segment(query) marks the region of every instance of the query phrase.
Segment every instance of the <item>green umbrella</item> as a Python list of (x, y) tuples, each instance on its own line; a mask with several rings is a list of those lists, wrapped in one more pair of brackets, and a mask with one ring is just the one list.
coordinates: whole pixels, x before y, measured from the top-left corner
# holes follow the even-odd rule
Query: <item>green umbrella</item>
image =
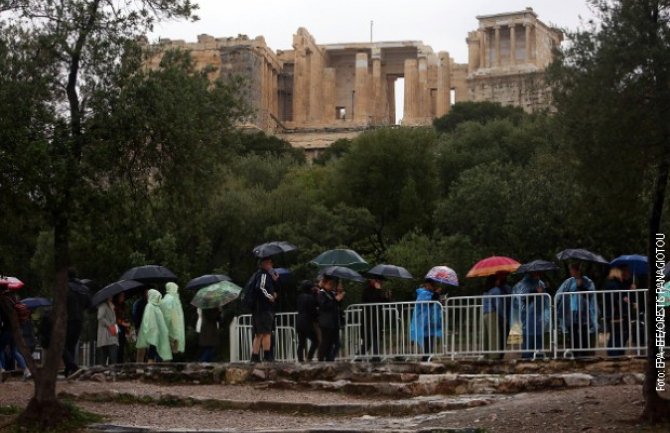
[(205, 287), (199, 290), (190, 303), (197, 308), (206, 309), (217, 308), (227, 304), (237, 299), (241, 292), (242, 288), (229, 281), (221, 281)]
[(342, 266), (357, 271), (362, 271), (369, 268), (371, 266), (356, 252), (349, 249), (334, 249), (323, 252), (309, 263), (317, 265), (320, 269), (331, 266)]

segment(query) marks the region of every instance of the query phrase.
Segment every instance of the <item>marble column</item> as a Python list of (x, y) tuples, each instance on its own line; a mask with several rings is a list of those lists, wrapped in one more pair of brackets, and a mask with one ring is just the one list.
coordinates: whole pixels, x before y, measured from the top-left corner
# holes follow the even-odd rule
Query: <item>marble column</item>
[(426, 57), (420, 57), (418, 61), (419, 98), (418, 99), (418, 117), (423, 121), (431, 117), (430, 112), (431, 105), (430, 102), (430, 90), (428, 87), (428, 63)]
[(309, 99), (309, 66), (308, 64), (309, 58), (306, 50), (302, 49), (303, 50), (296, 50), (295, 56), (294, 73), (293, 100), (293, 119), (295, 123), (301, 125), (305, 123), (307, 119)]
[(368, 68), (368, 53), (357, 53), (355, 60), (355, 90), (354, 113), (354, 120), (357, 122), (366, 122), (369, 120), (368, 103), (369, 99), (368, 92)]
[(516, 24), (510, 24), (509, 29), (509, 49), (510, 53), (509, 58), (509, 65), (516, 65)]
[(382, 122), (385, 117), (386, 107), (386, 92), (383, 85), (385, 80), (382, 80), (381, 60), (380, 56), (373, 56), (372, 61), (372, 100), (371, 102), (372, 120), (374, 124), (384, 123)]
[(526, 63), (530, 64), (531, 63), (531, 24), (527, 23), (525, 25), (524, 23), (525, 29), (525, 45), (526, 59)]
[(494, 27), (495, 33), (495, 55), (494, 66), (500, 67), (501, 65), (501, 60), (500, 39), (500, 29), (499, 25)]
[(336, 90), (336, 68), (325, 68), (323, 74), (323, 114), (322, 118), (324, 122), (331, 123), (336, 120), (337, 93)]
[(479, 31), (480, 41), (480, 68), (484, 68), (488, 67), (487, 60), (488, 56), (487, 49), (488, 51), (487, 42), (487, 34), (486, 29)]
[(410, 124), (416, 121), (418, 100), (418, 68), (416, 59), (406, 59), (404, 63), (404, 103), (403, 124)]
[(451, 64), (450, 57), (448, 52), (440, 52), (439, 55), (438, 71), (437, 86), (437, 90), (436, 111), (435, 116), (440, 117), (446, 114), (450, 111), (451, 103), (450, 104), (451, 88)]

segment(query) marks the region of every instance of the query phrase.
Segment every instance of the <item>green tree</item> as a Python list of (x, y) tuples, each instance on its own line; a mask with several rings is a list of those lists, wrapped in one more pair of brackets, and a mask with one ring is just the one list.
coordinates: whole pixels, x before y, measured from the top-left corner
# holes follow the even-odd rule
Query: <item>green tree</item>
[[(97, 144), (87, 127), (87, 121), (101, 94), (112, 92), (120, 83), (114, 78), (124, 74), (129, 62), (123, 55), (132, 52), (132, 40), (152, 28), (156, 20), (193, 17), (194, 7), (189, 0), (141, 1), (132, 3), (110, 0), (69, 0), (61, 1), (1, 2), (0, 11), (8, 10), (12, 19), (0, 36), (3, 46), (1, 64), (5, 65), (2, 71), (0, 88), (16, 91), (17, 86), (25, 88), (27, 97), (21, 107), (34, 115), (15, 125), (9, 121), (9, 130), (2, 133), (3, 158), (11, 173), (23, 173), (12, 182), (28, 196), (34, 209), (41, 209), (54, 234), (55, 285), (53, 334), (43, 367), (38, 370), (17, 331), (15, 335), (35, 377), (35, 394), (18, 420), (22, 423), (37, 425), (44, 430), (69, 418), (69, 411), (56, 399), (56, 378), (65, 339), (66, 321), (67, 270), (71, 263), (71, 242), (76, 212), (81, 210), (82, 198), (100, 185), (82, 162), (86, 153)], [(5, 113), (13, 109), (16, 98), (8, 99), (2, 97), (0, 112)], [(4, 181), (1, 188), (10, 188)]]
[(521, 107), (506, 106), (493, 102), (473, 102), (467, 101), (454, 104), (449, 113), (433, 120), (433, 125), (436, 130), (441, 133), (453, 132), (459, 124), (466, 122), (474, 122), (484, 124), (490, 121), (498, 119), (507, 119), (516, 124), (526, 115)]
[(398, 129), (382, 129), (365, 133), (354, 139), (351, 149), (338, 160), (332, 184), (331, 202), (342, 202), (352, 207), (362, 207), (368, 209), (376, 220), (375, 236), (376, 256), (381, 256), (386, 249), (389, 241), (393, 242), (407, 232), (415, 228), (424, 230), (430, 228), (432, 214), (438, 188), (435, 148), (435, 133), (427, 128), (400, 128)]
[[(550, 72), (559, 119), (572, 143), (575, 157), (581, 165), (578, 175), (583, 183), (609, 196), (610, 212), (620, 212), (620, 203), (637, 210), (643, 202), (638, 198), (646, 193), (649, 197), (649, 217), (647, 226), (648, 254), (650, 264), (655, 262), (655, 236), (661, 231), (670, 163), (670, 39), (670, 2), (666, 0), (618, 0), (614, 1), (592, 0), (591, 4), (599, 17), (600, 23), (569, 35), (570, 43), (560, 54)], [(655, 390), (657, 371), (655, 367), (656, 354), (654, 326), (648, 328), (648, 360), (644, 388), (645, 404), (644, 417), (651, 422), (670, 420), (670, 400), (663, 400)], [(655, 296), (649, 296), (646, 311), (655, 311)], [(655, 268), (650, 266), (649, 282), (656, 282)], [(611, 191), (620, 191), (615, 196)], [(630, 224), (623, 219), (622, 224)]]

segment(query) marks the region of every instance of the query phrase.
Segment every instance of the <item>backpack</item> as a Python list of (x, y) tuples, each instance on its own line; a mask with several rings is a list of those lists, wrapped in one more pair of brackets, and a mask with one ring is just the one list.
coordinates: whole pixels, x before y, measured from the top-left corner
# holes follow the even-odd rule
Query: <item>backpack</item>
[(255, 309), (256, 303), (256, 288), (258, 276), (260, 275), (260, 271), (258, 269), (249, 279), (243, 288), (242, 292), (240, 294), (240, 302), (242, 307), (247, 310), (252, 311)]

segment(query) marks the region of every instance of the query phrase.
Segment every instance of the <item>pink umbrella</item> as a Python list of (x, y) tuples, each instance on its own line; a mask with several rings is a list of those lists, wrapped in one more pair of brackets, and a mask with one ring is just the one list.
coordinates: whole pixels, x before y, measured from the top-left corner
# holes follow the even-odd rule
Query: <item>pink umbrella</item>
[(9, 290), (17, 290), (21, 289), (24, 285), (24, 283), (18, 279), (14, 277), (0, 277), (0, 285), (7, 285)]
[(429, 279), (435, 281), (439, 283), (455, 286), (459, 285), (457, 273), (452, 269), (446, 266), (435, 266), (426, 274), (425, 279)]

